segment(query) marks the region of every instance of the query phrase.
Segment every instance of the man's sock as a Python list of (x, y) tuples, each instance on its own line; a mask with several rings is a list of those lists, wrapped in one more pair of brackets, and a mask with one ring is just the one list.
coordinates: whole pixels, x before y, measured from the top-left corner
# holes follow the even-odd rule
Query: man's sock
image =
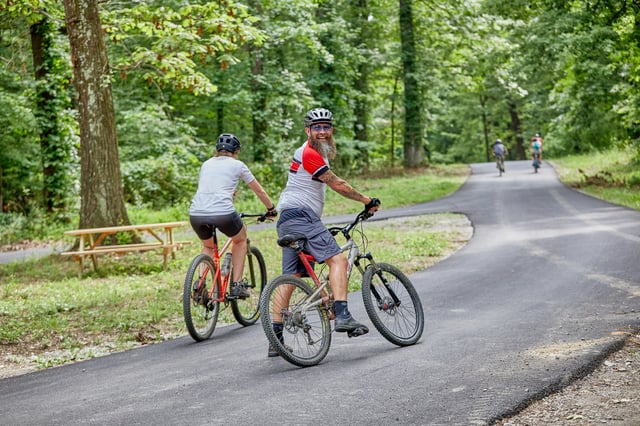
[(336, 318), (341, 318), (346, 319), (350, 317), (351, 315), (348, 309), (347, 301), (334, 301), (334, 306)]

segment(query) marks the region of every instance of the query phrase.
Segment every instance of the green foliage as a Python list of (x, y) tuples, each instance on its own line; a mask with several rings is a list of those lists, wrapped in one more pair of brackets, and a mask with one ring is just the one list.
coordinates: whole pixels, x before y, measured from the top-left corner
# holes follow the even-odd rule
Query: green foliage
[(35, 207), (30, 211), (28, 216), (21, 213), (0, 213), (0, 245), (8, 245), (21, 242), (34, 240), (39, 241), (43, 241), (60, 240), (62, 233), (69, 228), (70, 217), (66, 220), (62, 220), (57, 216), (52, 216)]
[[(68, 41), (58, 35), (55, 18), (60, 16), (60, 8), (47, 2), (35, 1), (25, 1), (18, 4), (8, 3), (5, 8), (0, 7), (0, 27), (4, 44), (0, 48), (0, 55), (5, 65), (0, 71), (0, 116), (0, 176), (2, 180), (0, 195), (4, 203), (3, 211), (17, 211), (27, 214), (42, 207), (59, 221), (66, 220), (66, 205), (74, 194), (74, 167), (73, 150), (76, 139), (74, 135), (77, 131), (67, 91), (70, 79), (70, 67), (65, 51), (61, 46)], [(31, 55), (30, 49), (38, 47), (38, 55)], [(30, 32), (33, 38), (28, 40), (22, 37)], [(40, 59), (36, 70), (33, 57)], [(6, 25), (6, 17), (16, 26)], [(28, 42), (41, 40), (32, 47)]]
[(216, 91), (216, 87), (198, 67), (206, 62), (209, 56), (215, 56), (223, 69), (238, 60), (231, 53), (245, 42), (258, 43), (263, 42), (263, 34), (254, 27), (255, 18), (249, 15), (242, 4), (211, 2), (200, 4), (182, 4), (176, 7), (165, 2), (156, 1), (148, 3), (139, 3), (127, 8), (117, 6), (106, 10), (103, 17), (107, 37), (118, 49), (128, 53), (124, 55), (118, 55), (112, 63), (123, 78), (132, 73), (141, 73), (141, 78), (149, 84), (167, 85), (186, 90), (195, 94), (210, 94)]
[[(339, 155), (331, 164), (338, 174), (350, 177), (396, 167), (404, 157), (407, 130), (416, 143), (408, 144), (436, 164), (488, 161), (488, 143), (499, 137), (506, 141), (514, 159), (523, 153), (522, 143), (537, 131), (543, 133), (547, 157), (629, 145), (640, 159), (640, 47), (635, 3), (576, 1), (569, 2), (484, 0), (476, 3), (456, 0), (412, 1), (415, 51), (410, 57), (414, 70), (403, 76), (402, 38), (409, 30), (400, 30), (398, 1), (357, 2), (349, 1), (258, 0), (227, 2), (149, 0), (100, 3), (101, 16), (106, 35), (116, 110), (121, 169), (127, 202), (141, 210), (187, 204), (195, 189), (199, 164), (211, 155), (214, 140), (221, 131), (235, 133), (243, 143), (241, 156), (275, 199), (285, 182), (292, 151), (304, 141), (302, 117), (310, 107), (323, 106), (334, 111)], [(71, 68), (61, 2), (26, 0), (0, 3), (0, 60), (0, 163), (3, 210), (39, 216), (48, 199), (68, 203), (52, 212), (61, 222), (78, 213), (80, 176), (76, 154), (78, 135), (69, 77)], [(35, 80), (29, 28), (46, 17), (51, 24), (47, 79)], [(237, 202), (253, 205), (256, 196), (242, 189)], [(48, 133), (50, 149), (42, 149), (40, 135)], [(408, 90), (415, 95), (406, 107), (401, 99)], [(45, 166), (55, 166), (54, 172), (45, 172)]]
[(147, 205), (153, 208), (163, 208), (189, 199), (195, 191), (201, 161), (206, 158), (209, 150), (193, 136), (194, 130), (187, 124), (178, 119), (174, 121), (158, 107), (146, 104), (139, 109), (126, 111), (118, 115), (118, 129), (120, 150), (122, 158), (122, 176), (125, 199), (128, 203), (136, 205)]
[(573, 155), (554, 160), (555, 167), (561, 179), (571, 186), (599, 198), (634, 209), (640, 210), (640, 175), (634, 149), (628, 148), (620, 150), (618, 149), (599, 152), (595, 151), (587, 154)]
[(27, 214), (37, 208), (41, 198), (36, 188), (41, 188), (41, 180), (38, 147), (36, 129), (36, 121), (32, 107), (22, 95), (5, 91), (0, 86), (0, 165), (1, 181), (0, 192), (4, 201), (3, 211), (21, 212)]
[(35, 72), (38, 77), (35, 84), (34, 103), (37, 107), (35, 111), (38, 127), (41, 150), (40, 154), (43, 168), (43, 207), (60, 220), (64, 220), (66, 207), (75, 194), (73, 190), (74, 174), (68, 172), (78, 166), (74, 156), (77, 142), (77, 126), (71, 106), (71, 101), (68, 89), (71, 83), (71, 71), (65, 50), (61, 48), (62, 41), (56, 35), (58, 28), (44, 17), (41, 21), (32, 24), (31, 29), (32, 34), (38, 34), (40, 40), (41, 62), (34, 64)]

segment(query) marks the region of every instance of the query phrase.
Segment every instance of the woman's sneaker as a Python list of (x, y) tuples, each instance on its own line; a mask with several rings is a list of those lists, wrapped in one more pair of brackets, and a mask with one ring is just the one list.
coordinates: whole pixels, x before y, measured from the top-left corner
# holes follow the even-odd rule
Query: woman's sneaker
[(231, 287), (230, 296), (233, 298), (237, 298), (244, 299), (250, 297), (250, 293), (247, 289), (247, 284), (246, 280), (243, 279), (242, 281), (232, 283)]

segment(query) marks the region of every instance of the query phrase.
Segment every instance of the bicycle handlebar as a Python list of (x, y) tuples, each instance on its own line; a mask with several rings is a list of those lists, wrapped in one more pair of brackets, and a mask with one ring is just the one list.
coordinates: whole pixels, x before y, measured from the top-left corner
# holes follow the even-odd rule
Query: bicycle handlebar
[(268, 218), (266, 213), (240, 213), (241, 218), (250, 217), (255, 217), (259, 218), (256, 220), (259, 222), (265, 222)]
[[(361, 222), (365, 221), (374, 215), (374, 213), (369, 213), (366, 209), (361, 212), (357, 214), (354, 220), (350, 224), (346, 225), (341, 228), (336, 228), (338, 227), (331, 228), (332, 234), (334, 235), (338, 232), (342, 232), (346, 237), (350, 232), (351, 230)], [(335, 233), (333, 232), (335, 229)]]

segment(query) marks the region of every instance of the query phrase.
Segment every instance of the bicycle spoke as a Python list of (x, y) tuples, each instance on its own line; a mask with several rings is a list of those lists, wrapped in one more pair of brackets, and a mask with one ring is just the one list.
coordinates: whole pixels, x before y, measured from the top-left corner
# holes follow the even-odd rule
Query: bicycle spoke
[(186, 326), (189, 333), (194, 340), (201, 341), (209, 338), (213, 332), (217, 322), (219, 311), (219, 303), (211, 300), (218, 296), (218, 286), (216, 285), (213, 295), (211, 291), (214, 280), (214, 273), (215, 269), (212, 262), (211, 257), (201, 254), (193, 260), (187, 272), (185, 279), (183, 293), (183, 312)]
[(368, 268), (363, 279), (363, 299), (368, 315), (380, 333), (389, 341), (400, 346), (410, 345), (416, 343), (422, 335), (424, 324), (424, 315), (419, 297), (409, 279), (396, 268), (390, 265), (381, 263)]
[(267, 280), (266, 275), (266, 267), (264, 259), (261, 253), (256, 247), (250, 246), (250, 253), (248, 253), (245, 263), (244, 274), (247, 284), (247, 289), (250, 295), (248, 298), (244, 299), (231, 300), (231, 306), (234, 317), (241, 324), (247, 326), (254, 324), (258, 319), (260, 315), (259, 303), (261, 294)]
[[(310, 303), (309, 298), (312, 292), (305, 282), (298, 277), (285, 275), (277, 278), (268, 285), (261, 300), (261, 310), (263, 327), (270, 343), (284, 359), (296, 365), (304, 367), (319, 364), (328, 352), (331, 339), (331, 332), (329, 319), (326, 310), (323, 305)], [(282, 333), (277, 333), (273, 327), (273, 322), (282, 323)]]

